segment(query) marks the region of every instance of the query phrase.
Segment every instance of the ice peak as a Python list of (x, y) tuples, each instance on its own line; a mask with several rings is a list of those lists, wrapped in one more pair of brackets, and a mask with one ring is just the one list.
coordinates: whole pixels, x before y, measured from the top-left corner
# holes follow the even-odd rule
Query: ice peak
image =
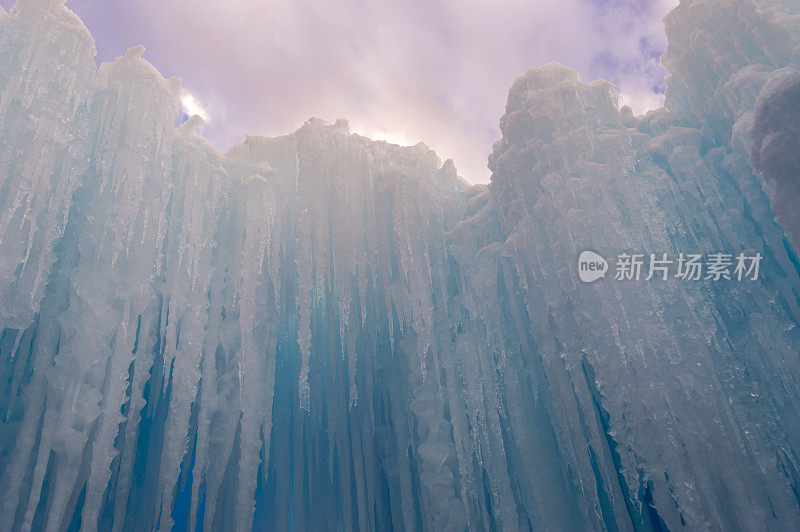
[(539, 67), (531, 68), (514, 82), (514, 87), (521, 85), (528, 90), (532, 90), (552, 88), (556, 87), (565, 82), (580, 83), (582, 80), (578, 72), (556, 61), (554, 61)]
[(59, 8), (65, 5), (66, 0), (17, 0), (17, 1), (14, 7), (15, 10), (19, 9), (20, 10), (31, 8), (39, 8), (51, 11), (55, 8)]
[(453, 160), (448, 158), (442, 165), (437, 174), (439, 183), (457, 183), (459, 180), (457, 169)]
[(125, 54), (125, 57), (132, 58), (137, 58), (142, 57), (146, 50), (143, 45), (137, 45), (128, 49)]
[(619, 89), (607, 81), (599, 80), (588, 84), (583, 82), (579, 74), (570, 68), (554, 62), (541, 67), (531, 69), (517, 79), (510, 90), (505, 114), (501, 120), (501, 130), (508, 143), (524, 142), (534, 139), (549, 143), (553, 137), (586, 126), (593, 128), (604, 127), (608, 125), (619, 126), (623, 123), (618, 107)]
[(148, 82), (158, 87), (172, 99), (177, 102), (180, 93), (181, 81), (177, 78), (165, 79), (157, 69), (143, 57), (146, 48), (140, 44), (128, 49), (125, 54), (119, 57), (112, 62), (104, 63), (100, 66), (100, 76), (110, 85), (128, 86), (132, 82)]
[[(507, 107), (507, 112), (523, 107), (530, 107), (531, 101), (539, 98), (546, 94), (556, 95), (560, 94), (565, 105), (571, 100), (577, 99), (582, 100), (584, 94), (593, 93), (597, 97), (608, 96), (609, 100), (616, 108), (619, 96), (619, 89), (608, 81), (598, 80), (585, 84), (577, 72), (557, 62), (552, 62), (543, 66), (530, 69), (516, 80), (510, 89)], [(554, 99), (553, 104), (558, 103)]]
[(191, 135), (199, 135), (199, 130), (206, 122), (198, 115), (192, 115), (191, 117), (178, 127), (178, 132), (182, 134)]
[(330, 125), (328, 122), (318, 117), (311, 117), (305, 122), (304, 127), (307, 126), (315, 128), (321, 128)]
[(337, 129), (341, 130), (347, 133), (348, 135), (350, 132), (350, 125), (348, 120), (342, 118), (338, 118), (334, 124), (334, 128)]
[(32, 16), (38, 18), (37, 22), (45, 33), (50, 34), (52, 39), (57, 40), (54, 32), (66, 30), (70, 32), (77, 32), (74, 35), (89, 44), (92, 55), (96, 54), (94, 39), (79, 17), (65, 6), (65, 0), (18, 0), (8, 12), (0, 6), (0, 20), (9, 17), (28, 17)]
[(331, 135), (351, 135), (349, 123), (346, 119), (340, 118), (336, 120), (333, 124), (325, 120), (318, 117), (310, 117), (303, 125), (293, 133), (296, 134)]

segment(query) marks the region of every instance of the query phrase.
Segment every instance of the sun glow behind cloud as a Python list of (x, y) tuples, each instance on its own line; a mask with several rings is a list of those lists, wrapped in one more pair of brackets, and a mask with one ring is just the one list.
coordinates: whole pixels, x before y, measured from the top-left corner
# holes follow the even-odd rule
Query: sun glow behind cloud
[(634, 90), (629, 92), (623, 91), (620, 94), (620, 106), (629, 106), (635, 115), (641, 115), (664, 106), (664, 94), (651, 91)]
[(200, 117), (204, 122), (208, 123), (210, 119), (210, 116), (201, 103), (194, 95), (183, 89), (182, 88), (180, 99), (182, 109), (189, 117), (196, 115)]
[(392, 144), (403, 146), (411, 146), (415, 145), (421, 141), (421, 139), (416, 139), (408, 135), (407, 132), (398, 129), (390, 130), (386, 127), (378, 128), (372, 128), (368, 125), (363, 123), (351, 123), (350, 128), (351, 132), (368, 138), (377, 141), (383, 141)]
[(422, 142), (435, 149), (442, 159), (453, 158), (461, 175), (472, 182), (488, 181), (487, 157), (500, 134), (498, 125), (512, 81), (529, 68), (555, 60), (578, 71), (586, 82), (602, 77), (621, 87), (622, 99), (638, 114), (662, 104), (664, 71), (657, 64), (666, 43), (662, 19), (677, 0), (498, 0), (491, 5), (477, 0), (443, 0), (438, 3), (344, 0), (329, 5), (310, 0), (239, 0), (229, 3), (182, 0), (69, 0), (67, 5), (81, 16), (95, 36), (101, 60), (113, 59), (135, 44), (146, 45), (148, 58), (164, 75), (180, 77), (191, 91), (181, 95), (182, 110), (214, 121), (202, 133), (223, 150), (250, 134), (274, 136), (291, 132), (313, 116), (332, 122), (341, 117), (350, 121), (354, 132), (407, 146)]

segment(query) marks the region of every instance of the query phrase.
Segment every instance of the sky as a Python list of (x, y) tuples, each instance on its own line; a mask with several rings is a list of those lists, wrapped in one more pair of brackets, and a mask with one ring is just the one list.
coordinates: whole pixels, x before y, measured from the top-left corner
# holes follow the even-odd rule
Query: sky
[[(66, 5), (81, 17), (96, 40), (99, 61), (113, 60), (134, 45), (145, 45), (145, 57), (166, 76), (182, 78), (183, 113), (201, 115), (206, 121), (201, 134), (223, 151), (242, 140), (245, 134), (275, 136), (292, 132), (313, 116), (332, 122), (341, 117), (349, 120), (352, 132), (408, 146), (423, 141), (444, 159), (453, 158), (461, 176), (473, 183), (489, 182), (487, 159), (494, 142), (501, 138), (498, 125), (513, 80), (530, 68), (556, 60), (580, 73), (585, 82), (605, 78), (621, 88), (623, 102), (639, 114), (662, 105), (665, 73), (658, 61), (666, 45), (662, 18), (677, 4), (677, 0), (392, 0), (230, 0), (213, 2), (197, 0), (68, 0)], [(0, 0), (0, 5), (9, 8), (13, 0)]]

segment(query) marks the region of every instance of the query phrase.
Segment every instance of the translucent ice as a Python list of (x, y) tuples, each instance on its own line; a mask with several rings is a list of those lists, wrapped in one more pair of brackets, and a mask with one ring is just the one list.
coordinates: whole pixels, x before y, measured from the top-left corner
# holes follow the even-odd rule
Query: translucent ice
[[(313, 118), (289, 136), (250, 137), (223, 154), (198, 135), (199, 116), (175, 128), (181, 82), (163, 78), (135, 46), (114, 62), (95, 67), (93, 39), (61, 1), (26, 0), (0, 15), (0, 435), (0, 529), (9, 530), (490, 529), (791, 529), (800, 521), (800, 327), (800, 264), (796, 252), (796, 158), (779, 156), (800, 152), (793, 121), (800, 56), (800, 9), (795, 1), (686, 0), (665, 20), (670, 44), (663, 60), (670, 72), (665, 108), (635, 118), (607, 81), (585, 82), (559, 63), (533, 69), (514, 82), (489, 164), (494, 174), (489, 186), (470, 186), (425, 146), (400, 147), (350, 134), (346, 120), (330, 124)], [(745, 283), (579, 281), (574, 264), (582, 252), (759, 252), (765, 257), (761, 281)]]

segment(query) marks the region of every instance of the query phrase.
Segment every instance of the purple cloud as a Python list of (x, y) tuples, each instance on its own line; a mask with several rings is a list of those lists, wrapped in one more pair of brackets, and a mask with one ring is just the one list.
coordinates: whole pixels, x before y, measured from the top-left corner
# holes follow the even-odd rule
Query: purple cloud
[(486, 164), (493, 142), (499, 138), (498, 124), (512, 80), (529, 68), (555, 60), (579, 71), (586, 81), (601, 77), (621, 86), (624, 101), (640, 112), (661, 105), (664, 71), (658, 67), (658, 56), (666, 44), (661, 19), (676, 4), (676, 0), (539, 0), (505, 0), (492, 3), (458, 0), (397, 2), (349, 0), (328, 4), (306, 0), (232, 0), (228, 2), (198, 2), (187, 0), (68, 0), (67, 5), (82, 18), (96, 39), (100, 61), (114, 58), (136, 43), (146, 46), (145, 57), (165, 75), (181, 77), (185, 92), (210, 118), (202, 133), (222, 150), (241, 140), (246, 134), (275, 135), (292, 131), (313, 115), (329, 121), (347, 117), (354, 132), (409, 144), (423, 141), (445, 158), (454, 158), (460, 174), (472, 182), (486, 182), (490, 176)]

